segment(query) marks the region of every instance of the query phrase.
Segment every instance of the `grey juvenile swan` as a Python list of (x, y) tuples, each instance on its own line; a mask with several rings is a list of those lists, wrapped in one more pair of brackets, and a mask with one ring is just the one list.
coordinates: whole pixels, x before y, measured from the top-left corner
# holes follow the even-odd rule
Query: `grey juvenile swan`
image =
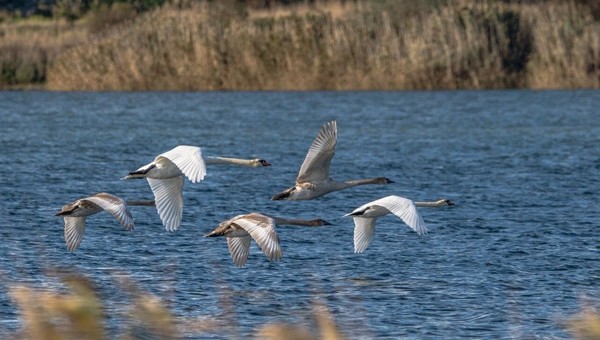
[(272, 200), (307, 200), (319, 197), (331, 192), (341, 190), (358, 185), (375, 184), (383, 184), (394, 183), (385, 177), (338, 182), (329, 177), (329, 172), (330, 164), (335, 152), (335, 147), (337, 140), (337, 126), (336, 121), (331, 121), (323, 125), (320, 132), (311, 145), (303, 163), (297, 176), (295, 186), (291, 187), (272, 197)]
[(399, 196), (391, 195), (365, 204), (357, 208), (350, 213), (343, 216), (352, 216), (355, 224), (354, 233), (354, 249), (355, 253), (361, 253), (365, 251), (372, 241), (375, 229), (375, 223), (377, 218), (388, 214), (394, 214), (420, 235), (427, 233), (427, 228), (421, 216), (417, 210), (417, 207), (438, 207), (454, 205), (450, 200), (443, 199), (433, 202), (413, 202), (412, 200)]
[(248, 160), (235, 158), (213, 157), (203, 157), (200, 147), (184, 145), (180, 145), (171, 150), (157, 156), (152, 163), (147, 164), (123, 177), (124, 180), (131, 179), (146, 178), (154, 194), (157, 210), (163, 224), (168, 231), (176, 231), (181, 223), (183, 207), (183, 195), (182, 195), (184, 176), (188, 178), (192, 183), (196, 183), (204, 179), (206, 172), (206, 165), (221, 164), (229, 164), (253, 167), (262, 166), (270, 166), (270, 163), (263, 159), (252, 159)]
[(259, 213), (252, 213), (239, 215), (221, 223), (216, 229), (204, 236), (207, 237), (217, 237), (222, 236), (226, 237), (229, 251), (233, 261), (236, 266), (240, 267), (244, 265), (249, 255), (251, 237), (257, 243), (269, 260), (274, 261), (279, 261), (282, 256), (282, 252), (279, 238), (276, 231), (276, 226), (282, 224), (306, 226), (316, 226), (331, 225), (326, 221), (319, 219), (307, 220), (272, 217)]
[(81, 243), (85, 227), (85, 222), (87, 217), (105, 210), (112, 214), (123, 227), (126, 231), (134, 229), (134, 222), (127, 206), (133, 205), (154, 206), (154, 201), (126, 201), (121, 198), (111, 194), (105, 193), (99, 193), (92, 196), (80, 199), (63, 206), (60, 212), (56, 213), (55, 216), (64, 216), (64, 236), (68, 251), (75, 251)]

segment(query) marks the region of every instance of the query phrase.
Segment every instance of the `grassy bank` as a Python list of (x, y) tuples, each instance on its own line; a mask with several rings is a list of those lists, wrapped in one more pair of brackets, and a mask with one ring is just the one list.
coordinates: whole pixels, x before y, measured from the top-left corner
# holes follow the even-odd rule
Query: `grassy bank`
[(550, 2), (527, 4), (509, 4), (497, 1), (458, 1), (439, 6), (402, 7), (403, 2), (334, 2), (259, 10), (238, 6), (233, 2), (198, 3), (181, 7), (165, 6), (137, 17), (133, 20), (78, 40), (75, 44), (64, 43), (50, 52), (39, 52), (45, 59), (34, 53), (31, 59), (41, 58), (44, 70), (35, 74), (40, 83), (52, 90), (296, 90), (394, 89), (600, 88), (600, 21), (593, 17), (589, 7), (572, 2)]

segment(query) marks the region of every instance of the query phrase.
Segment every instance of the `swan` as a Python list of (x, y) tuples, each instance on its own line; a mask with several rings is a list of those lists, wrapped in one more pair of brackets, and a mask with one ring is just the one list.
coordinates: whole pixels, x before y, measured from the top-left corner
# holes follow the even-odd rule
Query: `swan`
[(363, 253), (371, 243), (375, 229), (375, 223), (377, 218), (388, 214), (394, 214), (420, 235), (427, 233), (427, 228), (421, 216), (416, 208), (419, 207), (438, 207), (454, 205), (450, 200), (443, 199), (433, 202), (413, 202), (412, 200), (399, 196), (391, 195), (365, 204), (357, 208), (350, 213), (343, 216), (352, 216), (355, 224), (354, 233), (354, 253)]
[(82, 241), (85, 225), (86, 217), (100, 212), (105, 210), (112, 214), (123, 227), (128, 231), (134, 229), (134, 222), (128, 207), (133, 205), (148, 206), (154, 205), (154, 201), (126, 201), (119, 197), (108, 193), (99, 193), (92, 196), (80, 199), (63, 206), (60, 212), (56, 213), (55, 216), (64, 216), (64, 235), (68, 251), (75, 251)]
[(329, 172), (330, 164), (335, 152), (335, 147), (337, 140), (337, 125), (335, 120), (323, 125), (319, 133), (311, 145), (297, 177), (295, 186), (287, 189), (272, 197), (272, 200), (307, 200), (319, 197), (334, 191), (342, 190), (353, 186), (371, 184), (388, 184), (393, 182), (387, 178), (383, 177), (356, 180), (340, 182), (335, 181), (329, 177)]
[(182, 195), (184, 176), (194, 183), (202, 181), (206, 174), (206, 165), (221, 164), (229, 164), (253, 167), (272, 165), (264, 159), (245, 159), (218, 157), (203, 157), (201, 148), (196, 146), (181, 145), (157, 156), (154, 161), (141, 167), (122, 178), (123, 180), (145, 178), (147, 179), (155, 197), (156, 207), (162, 222), (168, 232), (177, 230), (181, 223), (183, 207), (183, 195)]
[(155, 199), (156, 208), (163, 224), (168, 232), (177, 230), (181, 223), (183, 207), (183, 197), (182, 192), (185, 175), (192, 183), (196, 183), (204, 179), (206, 172), (206, 165), (202, 155), (200, 147), (185, 145), (181, 145), (159, 155), (151, 162), (130, 173), (121, 179), (124, 180), (146, 178), (153, 192)]
[(228, 248), (234, 263), (238, 268), (244, 265), (249, 255), (250, 245), (250, 238), (254, 239), (259, 246), (270, 261), (279, 261), (282, 256), (282, 252), (279, 238), (276, 231), (276, 224), (274, 219), (268, 216), (258, 213), (250, 213), (236, 216), (219, 224), (219, 226), (211, 232), (205, 235), (205, 237), (212, 237), (225, 236), (227, 239)]
[(328, 225), (332, 224), (322, 219), (313, 219), (309, 220), (297, 219), (291, 219), (279, 217), (271, 217), (261, 213), (254, 212), (237, 216), (221, 223), (218, 227), (211, 232), (205, 235), (205, 237), (217, 237), (222, 236), (226, 237), (229, 251), (233, 261), (236, 266), (240, 267), (244, 265), (249, 255), (250, 239), (252, 237), (262, 250), (265, 255), (272, 261), (279, 261), (282, 256), (282, 252), (279, 238), (276, 232), (276, 227), (280, 225), (293, 225), (314, 227)]

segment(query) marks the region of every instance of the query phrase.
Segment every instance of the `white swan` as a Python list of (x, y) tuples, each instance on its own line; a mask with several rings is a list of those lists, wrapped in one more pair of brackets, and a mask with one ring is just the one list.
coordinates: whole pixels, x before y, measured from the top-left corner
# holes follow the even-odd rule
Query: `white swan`
[(417, 207), (439, 207), (443, 206), (454, 205), (450, 200), (443, 199), (433, 202), (413, 202), (412, 200), (399, 196), (391, 195), (365, 204), (357, 208), (350, 213), (343, 216), (352, 216), (355, 224), (354, 233), (354, 249), (355, 253), (361, 253), (365, 251), (372, 241), (375, 229), (375, 223), (377, 218), (388, 214), (394, 214), (420, 235), (427, 233), (427, 228), (421, 216), (417, 210)]
[(299, 219), (291, 219), (279, 217), (271, 217), (261, 213), (254, 212), (248, 214), (235, 216), (235, 217), (223, 222), (215, 229), (204, 237), (217, 237), (222, 236), (226, 237), (229, 251), (233, 261), (236, 266), (240, 267), (244, 265), (249, 255), (250, 245), (250, 238), (253, 238), (262, 250), (265, 255), (272, 261), (279, 261), (282, 256), (282, 252), (279, 238), (276, 232), (276, 227), (280, 225), (293, 225), (314, 227), (328, 225), (332, 224), (322, 219), (313, 219), (309, 220)]
[(394, 183), (385, 177), (339, 182), (335, 181), (329, 177), (329, 172), (330, 164), (335, 152), (335, 147), (337, 140), (337, 126), (336, 121), (331, 121), (323, 125), (320, 132), (311, 145), (297, 177), (295, 186), (291, 187), (272, 197), (272, 200), (307, 200), (319, 197), (331, 192), (341, 190), (358, 185), (373, 184), (383, 184)]
[(126, 201), (121, 198), (111, 194), (105, 193), (99, 193), (92, 196), (80, 199), (63, 206), (60, 212), (56, 213), (55, 216), (64, 216), (64, 236), (68, 251), (75, 251), (81, 243), (85, 227), (86, 217), (105, 210), (112, 214), (123, 227), (126, 231), (134, 229), (134, 222), (128, 207), (130, 205), (153, 205), (154, 201)]
[(172, 231), (177, 230), (181, 223), (183, 207), (183, 197), (182, 193), (184, 176), (188, 178), (193, 184), (204, 179), (206, 172), (206, 166), (200, 148), (194, 146), (180, 145), (171, 150), (161, 154), (156, 157), (153, 162), (143, 166), (137, 170), (122, 178), (124, 180), (142, 178), (146, 178), (154, 194), (157, 210), (163, 224), (168, 231)]
[(181, 223), (183, 207), (183, 178), (186, 177), (193, 183), (203, 180), (206, 174), (206, 165), (221, 164), (229, 164), (253, 167), (272, 165), (264, 159), (246, 159), (215, 157), (203, 157), (201, 147), (181, 145), (171, 150), (159, 155), (150, 163), (122, 178), (122, 180), (143, 178), (147, 179), (154, 194), (157, 210), (163, 224), (168, 231), (176, 231)]

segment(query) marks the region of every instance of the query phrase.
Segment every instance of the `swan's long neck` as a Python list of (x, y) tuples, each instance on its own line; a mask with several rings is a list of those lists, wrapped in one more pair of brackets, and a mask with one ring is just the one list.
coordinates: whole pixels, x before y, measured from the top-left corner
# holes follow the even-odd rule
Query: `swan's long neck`
[(150, 206), (154, 207), (156, 204), (154, 200), (127, 200), (126, 202), (128, 206)]
[(414, 202), (416, 207), (441, 207), (443, 206), (454, 205), (449, 202), (450, 201), (443, 199), (441, 199), (437, 201)]
[(335, 187), (335, 190), (341, 190), (347, 188), (361, 185), (376, 184), (386, 184), (393, 183), (392, 181), (384, 177), (377, 177), (378, 178), (352, 180), (341, 182), (334, 182), (333, 186)]
[(233, 158), (219, 157), (207, 156), (204, 158), (205, 164), (229, 164), (245, 166), (252, 166), (250, 167), (256, 166), (256, 162), (252, 161), (254, 160), (242, 159)]
[(288, 225), (309, 226), (315, 227), (324, 225), (328, 222), (326, 222), (320, 219), (307, 220), (297, 219), (290, 219), (278, 217), (273, 217), (273, 219), (277, 225)]

